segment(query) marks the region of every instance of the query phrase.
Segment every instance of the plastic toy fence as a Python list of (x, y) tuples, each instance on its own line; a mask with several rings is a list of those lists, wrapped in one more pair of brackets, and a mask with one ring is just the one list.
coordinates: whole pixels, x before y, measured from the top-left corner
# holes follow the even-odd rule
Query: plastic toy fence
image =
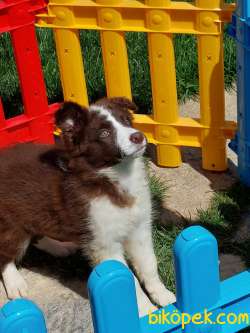
[[(196, 333), (231, 333), (236, 332), (250, 325), (250, 272), (246, 271), (222, 282), (219, 281), (219, 264), (216, 238), (204, 228), (196, 226), (184, 230), (177, 239), (174, 248), (174, 255), (176, 278), (177, 303), (157, 311), (149, 316), (139, 319), (136, 298), (135, 288), (133, 275), (127, 267), (116, 261), (106, 261), (96, 267), (89, 278), (88, 285), (95, 333), (171, 333), (175, 332)], [(19, 332), (32, 333), (47, 333), (44, 319), (40, 310), (30, 301), (22, 300), (16, 300), (5, 305), (0, 312), (0, 333), (15, 333)], [(189, 323), (186, 314), (196, 315), (195, 323)], [(185, 314), (185, 322), (180, 320), (182, 314)], [(163, 316), (164, 312), (168, 315), (165, 320)], [(203, 320), (207, 324), (202, 324)]]
[[(135, 115), (135, 125), (146, 134), (150, 142), (157, 146), (157, 159), (159, 165), (171, 167), (175, 167), (181, 164), (180, 146), (202, 147), (203, 167), (209, 170), (223, 170), (227, 169), (226, 154), (226, 139), (234, 136), (235, 123), (225, 121), (224, 90), (223, 37), (223, 23), (231, 20), (231, 16), (234, 6), (225, 4), (220, 0), (195, 0), (194, 4), (167, 0), (147, 0), (143, 1), (131, 0), (48, 0), (48, 14), (38, 15), (38, 26), (55, 29), (55, 38), (65, 99), (71, 99), (83, 104), (87, 104), (87, 95), (82, 57), (78, 33), (78, 29), (92, 29), (100, 31), (107, 92), (109, 96), (123, 95), (131, 98), (131, 91), (126, 44), (124, 32), (129, 31), (144, 32), (148, 33), (149, 54), (153, 99), (153, 116), (143, 115)], [(176, 78), (174, 50), (172, 33), (193, 34), (198, 37), (199, 71), (200, 79), (201, 119), (179, 118), (176, 86)]]
[[(226, 154), (226, 139), (234, 137), (235, 123), (225, 121), (223, 53), (223, 24), (230, 21), (235, 5), (227, 5), (221, 0), (197, 0), (192, 3), (163, 0), (147, 0), (143, 1), (131, 0), (50, 0), (46, 11), (37, 15), (37, 24), (41, 27), (54, 29), (62, 83), (65, 100), (73, 100), (86, 105), (88, 102), (83, 63), (78, 33), (78, 29), (91, 29), (100, 31), (107, 92), (109, 96), (121, 95), (131, 97), (131, 91), (125, 35), (127, 31), (145, 32), (148, 34), (149, 54), (153, 99), (153, 115), (135, 115), (135, 125), (147, 135), (149, 141), (157, 146), (158, 165), (173, 167), (181, 165), (180, 146), (202, 147), (203, 167), (209, 170), (223, 170), (227, 169)], [(48, 107), (33, 24), (35, 15), (44, 7), (43, 0), (0, 0), (0, 32), (10, 31), (19, 74), (24, 105), (24, 115), (5, 121), (2, 108), (0, 112), (0, 146), (22, 141), (52, 142), (51, 116), (54, 111)], [(197, 35), (198, 44), (200, 87), (200, 119), (179, 118), (176, 85), (175, 57), (172, 35), (176, 33)]]
[(237, 44), (237, 72), (238, 80), (237, 84), (238, 104), (237, 106), (238, 110), (238, 130), (236, 138), (230, 145), (233, 150), (235, 150), (238, 155), (238, 173), (240, 178), (246, 185), (250, 186), (250, 117), (249, 113), (250, 103), (249, 89), (250, 81), (250, 53), (249, 55), (250, 47), (250, 2), (245, 0), (246, 1), (238, 1), (238, 4), (236, 12), (233, 16), (233, 20), (231, 34), (236, 38)]
[(24, 112), (22, 115), (6, 120), (4, 114), (3, 107), (0, 98), (0, 148), (19, 142), (28, 142), (53, 143), (53, 111), (58, 105), (48, 106), (47, 98), (39, 52), (34, 25), (35, 19), (35, 14), (45, 8), (45, 4), (43, 0), (2, 0), (0, 3), (0, 34), (4, 32), (10, 32), (19, 79), (24, 107)]

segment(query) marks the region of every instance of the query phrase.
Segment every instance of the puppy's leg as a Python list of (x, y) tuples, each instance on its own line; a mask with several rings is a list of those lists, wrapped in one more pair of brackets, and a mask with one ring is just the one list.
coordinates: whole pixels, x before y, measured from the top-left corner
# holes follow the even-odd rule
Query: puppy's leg
[(15, 264), (15, 260), (21, 260), (25, 253), (29, 245), (30, 240), (27, 236), (26, 240), (24, 235), (23, 241), (19, 247), (14, 246), (16, 245), (13, 241), (12, 246), (1, 246), (1, 250), (6, 250), (6, 252), (0, 252), (0, 265), (4, 284), (7, 294), (8, 298), (13, 299), (21, 297), (26, 297), (28, 294), (28, 288), (26, 283), (21, 274), (17, 269)]
[(153, 248), (151, 228), (151, 223), (141, 223), (140, 227), (135, 230), (130, 236), (125, 245), (126, 250), (129, 257), (137, 273), (140, 280), (144, 283), (145, 287), (153, 301), (157, 304), (163, 306), (173, 303), (176, 299), (174, 294), (166, 289), (159, 277), (157, 267), (157, 263)]
[[(95, 264), (96, 264), (100, 263), (105, 260), (116, 260), (121, 262), (125, 265), (128, 266), (123, 254), (123, 246), (119, 243), (113, 243), (108, 246), (100, 247), (102, 246), (95, 246), (93, 247), (91, 252), (94, 251), (95, 255), (95, 260), (94, 258)], [(135, 282), (136, 294), (139, 312), (139, 316), (141, 317), (147, 315), (151, 312), (156, 310), (156, 308), (151, 302), (147, 296), (142, 289), (138, 280), (134, 275)]]
[(71, 242), (61, 242), (57, 240), (47, 237), (43, 237), (43, 238), (38, 241), (38, 242), (34, 244), (34, 246), (41, 250), (42, 250), (56, 257), (63, 257), (68, 256), (75, 253), (77, 251), (78, 247), (77, 245)]
[(15, 230), (11, 233), (9, 229), (5, 228), (3, 223), (0, 227), (0, 232), (1, 236), (0, 243), (0, 269), (7, 294), (10, 299), (27, 296), (28, 292), (27, 284), (16, 267), (15, 262), (21, 260), (27, 249), (29, 245), (30, 241), (30, 237), (27, 233), (22, 230)]
[(19, 271), (18, 271), (14, 262), (8, 262), (4, 267), (2, 271), (2, 276), (4, 284), (7, 294), (8, 298), (13, 299), (21, 297), (27, 297), (28, 293), (28, 290), (27, 285), (25, 281)]

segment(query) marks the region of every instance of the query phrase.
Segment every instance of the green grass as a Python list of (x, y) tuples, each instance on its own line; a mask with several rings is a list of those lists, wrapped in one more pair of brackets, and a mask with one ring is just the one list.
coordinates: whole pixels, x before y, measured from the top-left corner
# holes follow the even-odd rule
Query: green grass
[[(152, 105), (151, 89), (149, 68), (147, 54), (147, 38), (145, 33), (127, 33), (126, 37), (127, 41), (132, 88), (134, 99), (139, 106), (142, 112), (146, 113), (150, 112)], [(174, 41), (176, 60), (176, 64), (178, 97), (181, 102), (197, 95), (199, 88), (196, 37), (189, 35), (176, 35)], [(22, 106), (18, 80), (9, 36), (6, 32), (5, 34), (0, 35), (0, 55), (1, 59), (0, 66), (0, 93), (8, 116), (12, 116), (22, 111)], [(82, 31), (80, 36), (84, 61), (89, 100), (92, 101), (106, 94), (105, 84), (99, 34), (94, 31)], [(57, 101), (62, 100), (62, 93), (52, 31), (44, 29), (38, 29), (37, 33), (47, 89), (48, 96), (50, 103)], [(226, 87), (230, 88), (235, 80), (235, 42), (225, 34), (225, 79)]]
[[(249, 211), (250, 193), (250, 189), (241, 184), (237, 183), (228, 190), (216, 193), (215, 194), (208, 209), (198, 211), (198, 216), (197, 220), (191, 221), (183, 221), (183, 225), (179, 225), (163, 226), (158, 223), (159, 215), (159, 211), (156, 217), (153, 232), (153, 236), (155, 248), (158, 260), (159, 270), (161, 276), (165, 284), (173, 291), (175, 291), (175, 285), (172, 256), (172, 249), (177, 235), (188, 225), (202, 225), (213, 233), (218, 240), (219, 250), (220, 254), (231, 254), (240, 256), (244, 263), (249, 267), (250, 259), (250, 255), (249, 251), (250, 243), (250, 235), (246, 237), (246, 241), (239, 243), (233, 240), (240, 223), (242, 214)], [(167, 186), (163, 184), (160, 179), (153, 175), (153, 186), (151, 186), (152, 196), (157, 203), (157, 209), (161, 206), (158, 199), (163, 199), (167, 194)]]

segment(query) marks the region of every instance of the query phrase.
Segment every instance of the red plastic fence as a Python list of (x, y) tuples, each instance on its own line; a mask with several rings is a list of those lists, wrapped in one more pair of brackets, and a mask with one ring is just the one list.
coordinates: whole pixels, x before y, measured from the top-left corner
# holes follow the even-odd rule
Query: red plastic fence
[(43, 75), (41, 62), (34, 24), (36, 13), (44, 9), (46, 5), (45, 1), (41, 0), (0, 0), (0, 33), (6, 32), (10, 32), (14, 53), (19, 79), (24, 108), (23, 114), (10, 119), (5, 119), (3, 107), (0, 99), (0, 148), (19, 142), (28, 142), (53, 143), (53, 132), (54, 128), (53, 121), (53, 114), (57, 105), (53, 105), (49, 106), (48, 103)]

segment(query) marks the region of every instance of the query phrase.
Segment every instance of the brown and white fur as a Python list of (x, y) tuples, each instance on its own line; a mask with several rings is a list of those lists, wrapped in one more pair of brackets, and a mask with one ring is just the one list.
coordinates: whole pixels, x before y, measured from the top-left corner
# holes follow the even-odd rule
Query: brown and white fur
[[(156, 258), (153, 250), (151, 230), (152, 209), (148, 181), (142, 156), (146, 147), (146, 140), (143, 134), (132, 127), (132, 116), (128, 109), (135, 110), (136, 106), (125, 98), (105, 98), (92, 105), (88, 109), (71, 102), (65, 102), (55, 115), (56, 124), (62, 131), (61, 144), (53, 145), (44, 145), (24, 144), (3, 150), (0, 155), (0, 268), (8, 296), (14, 298), (27, 295), (27, 285), (14, 264), (24, 255), (27, 248), (34, 239), (40, 239), (35, 245), (39, 248), (57, 256), (69, 255), (78, 247), (88, 258), (93, 266), (105, 260), (116, 259), (127, 265), (125, 257), (129, 258), (139, 280), (145, 287), (152, 301), (156, 304), (164, 306), (175, 301), (174, 295), (165, 288), (158, 275)], [(154, 307), (142, 289), (135, 276), (136, 290), (140, 315), (144, 315)]]

